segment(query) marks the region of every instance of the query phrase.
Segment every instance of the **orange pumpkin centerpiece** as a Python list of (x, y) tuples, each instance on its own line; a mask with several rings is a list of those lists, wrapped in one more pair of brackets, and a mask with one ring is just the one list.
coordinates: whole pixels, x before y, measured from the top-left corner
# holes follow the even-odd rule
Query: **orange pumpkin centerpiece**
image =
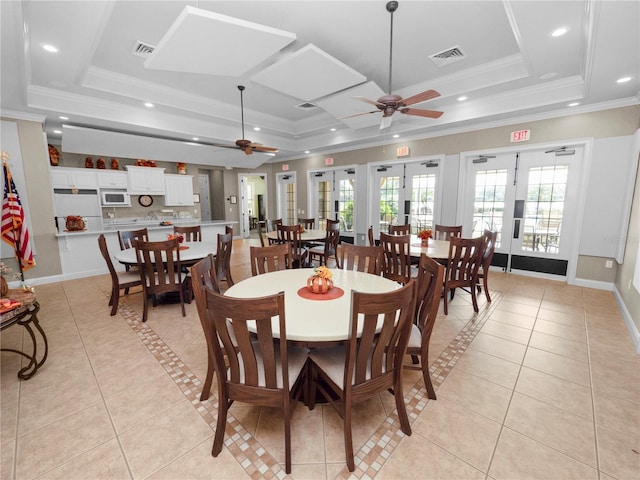
[(307, 286), (309, 290), (313, 293), (318, 294), (325, 294), (333, 287), (332, 274), (330, 270), (325, 266), (321, 266), (314, 269), (314, 275), (308, 278), (307, 282)]

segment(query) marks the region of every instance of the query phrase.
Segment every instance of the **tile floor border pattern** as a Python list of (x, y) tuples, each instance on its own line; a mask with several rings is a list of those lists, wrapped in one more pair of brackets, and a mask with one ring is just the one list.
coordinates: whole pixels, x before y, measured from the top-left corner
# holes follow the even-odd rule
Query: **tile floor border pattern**
[[(180, 358), (175, 353), (129, 305), (125, 299), (121, 299), (118, 311), (124, 319), (198, 412), (215, 432), (217, 417), (217, 395), (212, 392), (208, 400), (200, 401), (199, 396), (203, 384)], [(224, 445), (252, 479), (284, 479), (287, 475), (283, 468), (242, 425), (232, 414), (228, 412)], [(349, 472), (346, 465), (335, 478), (374, 478), (399, 444), (404, 435), (400, 427), (396, 410), (389, 414), (359, 451), (353, 453), (356, 467), (354, 472)], [(455, 338), (432, 363), (430, 370), (433, 385), (436, 390), (441, 385), (484, 324), (503, 296), (503, 292), (492, 292), (492, 303), (486, 305), (475, 317), (468, 321)], [(421, 377), (405, 396), (405, 401), (410, 423), (416, 420), (429, 401)]]

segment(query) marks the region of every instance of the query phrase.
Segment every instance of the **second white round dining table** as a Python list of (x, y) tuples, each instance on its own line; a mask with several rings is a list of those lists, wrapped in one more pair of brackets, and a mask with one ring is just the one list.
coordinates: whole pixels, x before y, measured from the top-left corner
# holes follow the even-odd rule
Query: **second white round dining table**
[[(217, 244), (214, 242), (183, 242), (180, 247), (188, 247), (186, 248), (181, 248), (180, 255), (181, 262), (188, 263), (194, 263), (201, 259), (206, 257), (209, 253), (216, 254), (217, 250)], [(135, 248), (130, 248), (117, 252), (114, 256), (120, 263), (133, 265), (131, 264), (137, 264)]]
[[(388, 292), (400, 288), (399, 284), (386, 278), (362, 272), (338, 269), (332, 269), (334, 287), (340, 287), (345, 293), (338, 298), (318, 300), (304, 298), (297, 292), (302, 288), (306, 288), (307, 279), (313, 274), (313, 269), (304, 268), (302, 269), (290, 269), (267, 273), (247, 278), (226, 290), (225, 295), (240, 298), (251, 298), (275, 294), (281, 291), (285, 291), (285, 309), (288, 340), (303, 343), (309, 346), (318, 345), (328, 342), (336, 342), (348, 339), (349, 333), (351, 290), (370, 293)], [(273, 322), (274, 336), (279, 335), (277, 322)]]

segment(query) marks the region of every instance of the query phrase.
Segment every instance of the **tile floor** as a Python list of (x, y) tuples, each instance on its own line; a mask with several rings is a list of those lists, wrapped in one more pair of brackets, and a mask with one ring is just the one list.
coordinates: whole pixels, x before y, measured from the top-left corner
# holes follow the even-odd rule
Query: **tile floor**
[[(640, 363), (612, 294), (556, 282), (491, 272), (493, 304), (481, 303), (480, 313), (474, 316), (467, 293), (457, 293), (447, 316), (440, 314), (431, 340), (432, 376), (438, 400), (427, 400), (419, 371), (405, 370), (405, 396), (414, 434), (405, 437), (399, 430), (391, 395), (384, 395), (357, 407), (354, 417), (355, 478), (400, 479), (518, 479), (523, 478), (640, 479)], [(17, 380), (20, 356), (3, 351), (1, 358), (1, 397), (0, 478), (5, 479), (202, 479), (284, 478), (283, 433), (278, 412), (235, 403), (231, 408), (223, 452), (216, 459), (210, 456), (216, 417), (215, 387), (209, 401), (198, 401), (206, 367), (205, 343), (194, 302), (183, 319), (176, 304), (151, 309), (149, 322), (141, 324), (141, 295), (135, 292), (122, 299), (118, 315), (110, 317), (107, 305), (110, 282), (108, 276), (37, 286), (41, 322), (49, 339), (49, 357), (36, 376), (26, 381)], [(311, 412), (302, 405), (295, 413), (292, 428), (293, 459), (292, 478), (329, 479), (350, 477), (345, 467), (341, 422), (331, 407), (320, 406)], [(258, 240), (234, 241), (233, 271), (236, 282), (250, 275), (247, 247)], [(2, 332), (2, 347), (16, 347), (23, 341), (21, 327), (12, 327)]]

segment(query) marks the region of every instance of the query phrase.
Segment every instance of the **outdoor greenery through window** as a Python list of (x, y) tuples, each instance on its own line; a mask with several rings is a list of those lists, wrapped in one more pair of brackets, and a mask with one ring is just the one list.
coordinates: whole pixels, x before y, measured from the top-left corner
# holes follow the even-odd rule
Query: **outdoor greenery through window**
[(286, 225), (292, 225), (296, 222), (295, 201), (295, 185), (292, 183), (286, 183)]
[(353, 231), (354, 223), (354, 181), (350, 179), (339, 180), (339, 209), (341, 222), (340, 229), (343, 231)]
[(567, 165), (557, 165), (553, 166), (535, 167), (529, 169), (527, 193), (525, 212), (525, 241), (522, 249), (530, 251), (542, 251), (552, 253), (558, 253), (560, 245), (560, 233), (563, 216), (566, 188), (569, 170)]
[(411, 197), (411, 217), (412, 233), (416, 234), (420, 230), (433, 228), (433, 217), (436, 175), (434, 174), (412, 175), (413, 183)]
[(389, 224), (396, 224), (398, 216), (399, 191), (400, 185), (400, 178), (397, 176), (390, 176), (380, 178), (380, 232), (387, 232)]
[(318, 183), (318, 206), (317, 210), (318, 218), (318, 229), (326, 229), (326, 220), (330, 214), (331, 210), (331, 182), (327, 181), (323, 181)]
[(478, 237), (482, 235), (485, 229), (498, 232), (496, 243), (496, 247), (500, 247), (501, 243), (502, 225), (507, 179), (507, 169), (500, 169), (498, 170), (487, 170), (476, 172), (475, 193), (473, 215), (473, 230), (472, 237)]

